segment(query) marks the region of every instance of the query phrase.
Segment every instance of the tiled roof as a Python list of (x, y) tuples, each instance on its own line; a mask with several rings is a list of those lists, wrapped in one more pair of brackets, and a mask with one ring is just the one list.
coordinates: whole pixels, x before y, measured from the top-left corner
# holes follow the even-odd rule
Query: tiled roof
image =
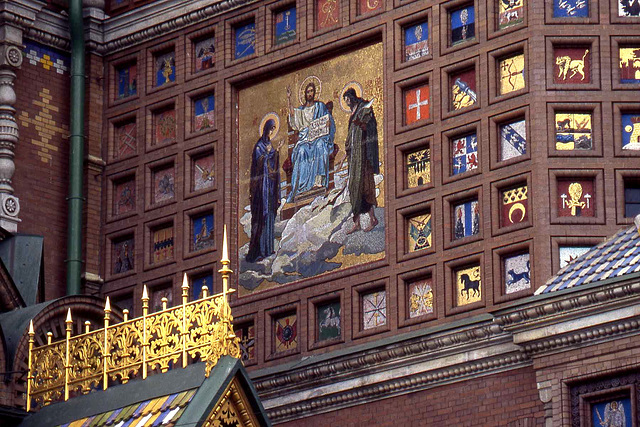
[(634, 226), (619, 232), (609, 239), (593, 248), (564, 267), (535, 292), (536, 295), (587, 284), (640, 271), (640, 234)]
[(78, 420), (73, 422), (61, 425), (60, 427), (95, 427), (102, 426), (125, 427), (154, 427), (158, 426), (167, 427), (172, 427), (182, 414), (198, 389), (193, 389), (144, 401), (118, 409)]

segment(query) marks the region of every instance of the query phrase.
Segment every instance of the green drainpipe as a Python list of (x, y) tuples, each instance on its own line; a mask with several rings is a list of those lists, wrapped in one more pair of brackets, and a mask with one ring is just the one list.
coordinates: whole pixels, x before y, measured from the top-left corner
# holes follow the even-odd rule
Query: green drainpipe
[(82, 250), (82, 237), (83, 181), (84, 139), (85, 72), (85, 49), (82, 7), (82, 0), (70, 0), (69, 17), (71, 44), (71, 54), (70, 141), (69, 178), (68, 246), (67, 251), (67, 295), (81, 294)]

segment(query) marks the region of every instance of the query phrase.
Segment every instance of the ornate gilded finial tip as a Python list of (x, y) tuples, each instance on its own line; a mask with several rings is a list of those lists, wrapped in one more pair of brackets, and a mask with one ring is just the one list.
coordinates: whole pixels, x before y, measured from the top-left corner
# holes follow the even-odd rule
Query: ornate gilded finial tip
[(71, 314), (71, 310), (69, 307), (67, 314), (66, 320), (65, 321), (66, 323), (70, 323), (73, 322)]
[(29, 335), (34, 335), (35, 333), (33, 323), (33, 319), (31, 319), (30, 321), (29, 328), (29, 332), (28, 330)]
[(144, 285), (143, 286), (143, 291), (142, 298), (143, 300), (147, 300), (149, 299), (148, 292), (146, 284)]
[(108, 296), (107, 295), (106, 300), (104, 311), (111, 311), (110, 302), (110, 297)]
[(188, 289), (189, 287), (187, 274), (185, 272), (183, 278), (183, 283), (181, 288), (184, 289)]
[(225, 224), (223, 227), (223, 248), (221, 262), (224, 263), (228, 263), (230, 262), (229, 258), (228, 249), (227, 229)]

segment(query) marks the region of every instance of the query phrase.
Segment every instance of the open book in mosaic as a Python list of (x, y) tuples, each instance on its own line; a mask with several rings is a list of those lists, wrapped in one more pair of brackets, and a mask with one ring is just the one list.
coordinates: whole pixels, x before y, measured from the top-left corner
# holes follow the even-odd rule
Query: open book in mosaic
[(455, 270), (456, 305), (461, 306), (480, 301), (482, 297), (481, 278), (481, 270), (479, 265), (475, 265)]
[(590, 150), (593, 148), (592, 129), (592, 114), (587, 112), (582, 113), (573, 112), (569, 113), (555, 113), (556, 142), (555, 147), (559, 151), (570, 150)]

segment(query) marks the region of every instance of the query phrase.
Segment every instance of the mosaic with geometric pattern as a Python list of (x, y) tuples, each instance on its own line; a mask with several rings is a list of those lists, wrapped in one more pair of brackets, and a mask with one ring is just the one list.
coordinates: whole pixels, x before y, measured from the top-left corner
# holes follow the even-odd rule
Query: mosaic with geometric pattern
[(451, 110), (458, 110), (475, 105), (477, 103), (476, 80), (475, 69), (468, 69), (463, 71), (452, 73), (450, 77)]
[(554, 46), (554, 51), (553, 56), (554, 60), (553, 67), (553, 75), (554, 83), (559, 84), (583, 84), (591, 82), (591, 54), (589, 46), (576, 47), (574, 46)]
[(556, 18), (564, 18), (589, 17), (589, 0), (553, 0), (553, 16)]
[(414, 188), (423, 185), (429, 184), (431, 181), (431, 152), (430, 148), (425, 148), (410, 153), (405, 156), (407, 177), (406, 188)]
[(432, 218), (430, 213), (425, 213), (423, 214), (417, 215), (407, 218), (407, 233), (408, 249), (409, 253), (418, 251), (432, 247)]
[(194, 131), (199, 131), (205, 129), (213, 128), (215, 124), (215, 99), (213, 94), (200, 97), (194, 101)]
[(456, 175), (473, 170), (478, 169), (478, 141), (475, 133), (473, 133), (468, 135), (451, 139), (452, 161), (452, 175)]
[(500, 30), (522, 23), (524, 19), (524, 0), (499, 0), (499, 22), (498, 26)]
[(298, 345), (297, 322), (297, 313), (293, 313), (275, 318), (274, 343), (275, 341), (275, 353), (278, 353), (297, 349)]
[(152, 262), (155, 263), (173, 259), (174, 255), (174, 229), (172, 224), (155, 230), (153, 232)]
[(176, 75), (175, 56), (174, 51), (161, 54), (154, 57), (155, 61), (155, 86), (159, 87), (171, 82), (175, 82)]
[(171, 166), (153, 171), (153, 204), (158, 203), (174, 199), (175, 195), (175, 169), (173, 165)]
[(296, 21), (296, 7), (294, 6), (277, 12), (275, 18), (275, 25), (274, 44), (276, 45), (283, 44), (296, 39), (297, 32), (296, 31), (297, 26)]
[(577, 245), (573, 246), (559, 246), (559, 254), (560, 268), (564, 267), (571, 262), (587, 252), (592, 249), (592, 246), (580, 246)]
[(556, 144), (555, 145), (556, 150), (562, 151), (575, 150), (590, 150), (593, 148), (592, 129), (592, 113), (555, 113)]
[(114, 126), (115, 142), (115, 147), (113, 155), (114, 159), (120, 159), (137, 153), (137, 125), (135, 120), (120, 123)]
[(557, 184), (558, 206), (558, 217), (595, 217), (595, 204), (594, 183), (592, 179), (576, 178), (578, 179), (568, 179), (558, 180)]
[(408, 125), (423, 120), (429, 119), (430, 115), (429, 96), (429, 84), (425, 84), (421, 86), (407, 90), (404, 92), (405, 104), (405, 124)]
[(434, 311), (434, 292), (432, 284), (432, 278), (420, 280), (411, 283), (408, 285), (409, 305), (409, 317), (414, 318), (433, 313)]
[(155, 137), (152, 145), (170, 144), (176, 142), (176, 130), (177, 126), (176, 121), (176, 110), (172, 108), (158, 112), (153, 115), (153, 121), (155, 132)]
[(135, 210), (136, 206), (136, 198), (135, 177), (129, 177), (114, 183), (113, 211), (113, 215), (121, 215)]
[(480, 221), (479, 204), (477, 200), (471, 200), (455, 205), (454, 210), (454, 228), (453, 239), (455, 240), (479, 234)]
[(404, 51), (405, 49), (404, 61), (410, 61), (429, 55), (429, 43), (428, 22), (424, 20), (424, 22), (408, 26), (404, 28)]
[(530, 274), (531, 270), (530, 265), (530, 257), (529, 253), (524, 253), (503, 258), (503, 263), (505, 283), (505, 294), (509, 294), (532, 288), (531, 287), (531, 283)]
[(640, 150), (640, 112), (636, 112), (632, 113), (623, 113), (621, 117), (622, 126), (622, 149), (627, 150)]
[(481, 280), (481, 270), (479, 265), (477, 265), (455, 270), (456, 306), (461, 306), (480, 301), (482, 297)]
[(327, 303), (316, 305), (316, 316), (318, 335), (318, 341), (322, 341), (337, 338), (341, 336), (341, 309), (340, 300)]
[[(619, 64), (620, 76), (620, 83), (625, 84), (640, 84), (640, 45), (636, 45), (634, 46), (625, 46), (619, 48), (619, 54), (620, 60)], [(636, 1), (636, 4), (638, 4), (640, 9), (640, 2)]]
[(255, 22), (250, 22), (235, 28), (235, 43), (234, 58), (239, 59), (255, 54), (256, 40), (256, 26)]
[(362, 295), (362, 313), (363, 331), (381, 326), (386, 325), (387, 321), (387, 306), (386, 291), (380, 291), (370, 292)]
[(528, 220), (528, 189), (527, 185), (522, 185), (510, 189), (501, 191), (501, 207), (500, 226), (503, 227), (525, 222)]
[(134, 253), (135, 243), (134, 238), (131, 236), (113, 242), (112, 246), (113, 274), (123, 273), (134, 269), (135, 251)]
[(214, 37), (210, 37), (197, 41), (194, 45), (194, 53), (195, 51), (194, 60), (194, 72), (197, 73), (209, 69), (213, 68), (215, 61), (215, 41)]
[(519, 90), (524, 89), (525, 88), (524, 65), (524, 53), (520, 53), (513, 56), (502, 59), (499, 62), (499, 93), (502, 95)]
[(450, 34), (451, 45), (454, 45), (475, 39), (475, 9), (472, 3), (469, 5), (464, 7), (450, 12), (450, 26), (451, 36)]
[(315, 30), (321, 30), (333, 27), (339, 23), (339, 9), (337, 0), (314, 0), (315, 4), (315, 11), (316, 21)]
[(517, 120), (500, 125), (500, 161), (506, 160), (520, 156), (525, 155), (527, 151), (527, 146), (526, 123), (525, 119), (517, 119)]

